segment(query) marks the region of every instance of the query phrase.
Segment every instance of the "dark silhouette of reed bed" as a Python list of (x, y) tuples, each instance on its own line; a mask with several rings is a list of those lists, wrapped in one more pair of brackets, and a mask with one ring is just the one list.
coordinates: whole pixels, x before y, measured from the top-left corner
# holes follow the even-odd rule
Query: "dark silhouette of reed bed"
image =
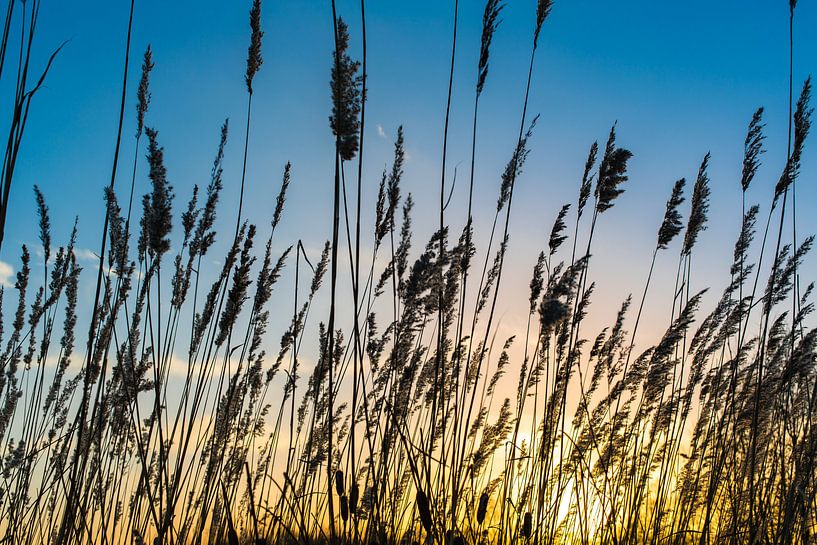
[[(514, 190), (532, 146), (538, 117), (527, 111), (538, 49), (544, 46), (551, 0), (539, 0), (531, 14), (530, 60), (516, 140), (508, 143), (508, 166), (499, 174), (497, 199), (486, 246), (476, 247), (472, 213), (480, 99), (489, 78), (491, 44), (505, 5), (497, 0), (485, 3), (473, 105), (467, 215), (460, 219), (447, 209), (455, 188), (446, 166), (459, 15), (455, 0), (439, 191), (419, 197), (440, 219), (427, 242), (413, 238), (414, 196), (403, 194), (406, 137), (398, 129), (392, 161), (374, 188), (363, 175), (367, 65), (365, 1), (360, 1), (361, 20), (349, 24), (332, 8), (335, 50), (328, 65), (334, 157), (331, 231), (320, 255), (312, 255), (301, 240), (281, 241), (277, 229), (287, 218), (286, 195), (298, 172), (286, 164), (272, 217), (252, 225), (243, 214), (255, 77), (263, 63), (262, 3), (252, 1), (245, 81), (247, 93), (238, 210), (220, 210), (229, 124), (222, 125), (207, 187), (175, 188), (168, 179), (160, 132), (150, 125), (152, 50), (144, 52), (136, 94), (137, 131), (132, 144), (121, 136), (130, 85), (132, 1), (114, 163), (104, 198), (105, 219), (100, 248), (93, 301), (78, 298), (81, 270), (75, 254), (76, 226), (66, 241), (54, 241), (46, 196), (35, 186), (43, 266), (23, 247), (14, 289), (0, 289), (0, 541), (11, 544), (146, 543), (436, 543), (448, 545), (587, 543), (609, 544), (814, 543), (817, 526), (817, 330), (808, 326), (814, 284), (797, 273), (814, 240), (797, 232), (795, 191), (811, 120), (811, 80), (791, 94), (789, 151), (773, 193), (762, 206), (748, 202), (746, 193), (761, 165), (764, 141), (763, 108), (751, 117), (743, 146), (741, 218), (726, 287), (709, 310), (702, 309), (703, 293), (690, 291), (694, 255), (710, 214), (709, 153), (702, 158), (695, 181), (680, 179), (670, 186), (642, 292), (624, 297), (612, 323), (596, 334), (586, 323), (594, 288), (593, 236), (626, 197), (630, 151), (619, 144), (615, 124), (603, 142), (591, 144), (574, 202), (553, 206), (555, 220), (544, 247), (530, 255), (529, 292), (526, 327), (508, 338), (497, 338), (497, 301), (512, 272), (506, 268)], [(658, 260), (678, 261), (667, 328), (652, 346), (637, 335)], [(33, 92), (26, 83), (28, 58), (23, 56), (3, 174), (2, 221)], [(0, 54), (1, 77), (15, 9), (37, 14), (39, 1), (10, 2)], [(120, 151), (133, 144), (130, 187), (115, 187)], [(219, 270), (204, 274), (218, 240), (227, 245)], [(135, 181), (145, 166), (151, 189), (139, 201)], [(285, 331), (267, 331), (271, 315), (289, 317)], [(226, 214), (236, 227), (217, 234), (216, 218)], [(313, 300), (328, 296), (328, 315), (316, 315)], [(362, 194), (377, 191), (374, 210), (363, 209)], [(352, 39), (362, 42), (360, 61), (349, 54)], [(284, 293), (287, 305), (270, 304), (273, 290)], [(280, 281), (285, 267), (292, 271), (293, 285)], [(77, 326), (79, 316), (90, 324), (87, 336)], [(307, 335), (308, 324), (317, 324), (318, 338)], [(789, 3), (792, 33), (796, 1)], [(170, 376), (181, 361), (182, 379)]]

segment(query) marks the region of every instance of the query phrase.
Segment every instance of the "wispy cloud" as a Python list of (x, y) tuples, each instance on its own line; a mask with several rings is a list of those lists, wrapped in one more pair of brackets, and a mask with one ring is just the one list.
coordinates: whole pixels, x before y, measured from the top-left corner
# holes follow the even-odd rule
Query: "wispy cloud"
[(12, 283), (11, 280), (13, 276), (14, 272), (13, 268), (8, 264), (0, 260), (0, 286), (7, 287), (12, 287)]
[(386, 134), (381, 124), (377, 124), (377, 133), (380, 138), (386, 139)]
[(89, 249), (77, 248), (74, 251), (76, 257), (78, 261), (99, 261), (99, 257), (98, 254)]

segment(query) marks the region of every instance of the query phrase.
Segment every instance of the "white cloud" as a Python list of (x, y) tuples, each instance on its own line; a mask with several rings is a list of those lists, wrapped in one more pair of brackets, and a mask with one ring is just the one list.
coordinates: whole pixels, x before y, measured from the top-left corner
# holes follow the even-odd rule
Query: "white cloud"
[(380, 138), (386, 139), (386, 135), (382, 125), (381, 124), (377, 124), (377, 133)]
[(13, 286), (12, 279), (14, 272), (13, 268), (8, 264), (0, 260), (0, 286), (7, 287), (9, 288)]
[(89, 249), (75, 248), (74, 253), (78, 261), (99, 261), (99, 257), (98, 254)]

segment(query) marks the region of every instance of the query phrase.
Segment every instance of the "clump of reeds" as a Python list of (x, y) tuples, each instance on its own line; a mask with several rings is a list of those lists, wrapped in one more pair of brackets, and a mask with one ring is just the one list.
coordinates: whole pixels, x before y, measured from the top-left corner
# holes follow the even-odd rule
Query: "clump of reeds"
[[(182, 186), (148, 117), (153, 51), (147, 47), (136, 92), (136, 132), (130, 201), (137, 186), (137, 162), (147, 165), (138, 234), (130, 232), (131, 215), (113, 182), (104, 189), (105, 220), (94, 299), (83, 300), (76, 227), (60, 242), (46, 192), (34, 187), (42, 262), (24, 245), (13, 288), (0, 288), (0, 404), (0, 533), (9, 543), (318, 543), (486, 545), (496, 543), (704, 543), (728, 541), (811, 544), (817, 473), (817, 330), (811, 327), (813, 282), (800, 291), (798, 274), (814, 238), (782, 235), (811, 127), (810, 79), (806, 80), (792, 116), (792, 150), (768, 199), (768, 218), (760, 245), (754, 243), (761, 206), (746, 202), (764, 150), (763, 109), (754, 112), (746, 134), (740, 175), (741, 217), (725, 287), (712, 303), (691, 288), (697, 256), (713, 208), (709, 153), (700, 163), (689, 200), (683, 176), (667, 186), (669, 197), (658, 215), (652, 256), (636, 314), (629, 293), (614, 310), (592, 308), (594, 291), (607, 275), (594, 261), (594, 235), (624, 195), (633, 153), (618, 143), (614, 124), (602, 149), (594, 142), (582, 170), (575, 203), (554, 206), (540, 247), (531, 252), (525, 329), (498, 339), (498, 308), (513, 231), (511, 223), (514, 188), (533, 176), (522, 168), (531, 152), (537, 116), (527, 115), (535, 55), (552, 2), (540, 0), (532, 13), (531, 57), (518, 134), (508, 145), (510, 160), (497, 177), (493, 224), (482, 249), (475, 244), (472, 200), (480, 97), (486, 90), (490, 52), (504, 4), (486, 0), (476, 68), (468, 213), (459, 226), (445, 210), (456, 191), (448, 185), (444, 148), (438, 222), (426, 233), (415, 233), (414, 196), (405, 194), (406, 134), (398, 128), (392, 162), (372, 189), (363, 173), (365, 63), (351, 58), (351, 29), (333, 8), (335, 41), (329, 80), (335, 157), (332, 234), (317, 252), (305, 240), (278, 241), (297, 170), (286, 162), (268, 224), (247, 221), (239, 205), (235, 235), (218, 237), (229, 124), (223, 123), (207, 188)], [(665, 329), (656, 340), (644, 340), (640, 325), (648, 298), (656, 301), (653, 271), (665, 254), (678, 251), (675, 285), (659, 286), (672, 303)], [(248, 99), (241, 188), (243, 198), (255, 77), (261, 65), (261, 1), (253, 0), (245, 77)], [(358, 159), (357, 206), (348, 206), (345, 168)], [(609, 312), (610, 324), (589, 337), (587, 316)], [(446, 149), (457, 41), (453, 40), (444, 143)], [(347, 255), (353, 305), (340, 304)], [(276, 350), (270, 342), (275, 316), (285, 321)], [(366, 214), (373, 220), (370, 243), (360, 241)], [(89, 317), (89, 339), (80, 343), (76, 326)], [(375, 196), (373, 211), (360, 207), (366, 190)], [(779, 214), (777, 238), (766, 240), (774, 214)], [(328, 298), (328, 320), (314, 320), (314, 307), (325, 309)], [(13, 164), (4, 169), (6, 197)], [(320, 293), (328, 274), (330, 294)]]

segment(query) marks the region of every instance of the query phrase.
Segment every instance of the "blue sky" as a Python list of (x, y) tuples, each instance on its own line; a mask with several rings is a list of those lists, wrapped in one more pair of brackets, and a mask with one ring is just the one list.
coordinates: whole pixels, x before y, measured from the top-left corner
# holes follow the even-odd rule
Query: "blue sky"
[[(788, 98), (788, 2), (781, 0), (656, 2), (652, 1), (557, 1), (541, 35), (529, 111), (542, 114), (515, 198), (509, 265), (526, 286), (530, 269), (561, 204), (573, 201), (587, 150), (595, 139), (603, 140), (613, 122), (618, 121), (619, 143), (634, 152), (625, 194), (605, 217), (595, 247), (599, 289), (596, 301), (608, 322), (627, 291), (639, 293), (671, 184), (681, 176), (693, 179), (703, 155), (711, 150), (712, 208), (710, 225), (695, 257), (701, 284), (721, 288), (726, 282), (731, 248), (740, 220), (739, 178), (746, 125), (757, 106), (766, 106), (767, 153), (748, 200), (762, 203), (762, 216), (785, 160)], [(70, 39), (34, 103), (12, 192), (6, 237), (0, 257), (0, 281), (10, 282), (9, 271), (18, 269), (19, 244), (37, 245), (32, 184), (39, 184), (48, 199), (58, 240), (67, 233), (75, 215), (80, 217), (80, 248), (95, 252), (101, 223), (102, 187), (109, 181), (121, 83), (121, 69), (129, 1), (44, 1), (34, 56), (36, 70), (59, 43)], [(231, 118), (232, 137), (227, 152), (222, 217), (225, 228), (234, 222), (246, 101), (243, 77), (248, 38), (248, 1), (167, 2), (137, 0), (128, 101), (118, 189), (125, 190), (133, 157), (134, 105), (141, 51), (151, 43), (156, 64), (151, 80), (153, 99), (146, 123), (158, 130), (179, 207), (190, 196), (193, 184), (206, 185), (222, 119)], [(263, 8), (264, 62), (256, 81), (248, 173), (248, 217), (263, 224), (269, 220), (284, 163), (293, 162), (293, 184), (278, 245), (283, 247), (300, 238), (314, 252), (330, 234), (333, 140), (326, 121), (330, 111), (328, 80), (333, 44), (329, 1), (266, 1)], [(366, 2), (369, 65), (364, 204), (374, 202), (379, 173), (389, 160), (396, 126), (404, 124), (407, 142), (406, 191), (414, 192), (418, 215), (416, 247), (431, 233), (422, 220), (434, 216), (454, 2), (417, 0)], [(476, 180), (478, 241), (490, 220), (501, 173), (516, 140), (535, 12), (534, 0), (508, 1), (492, 50), (490, 72), (481, 104)], [(463, 224), (471, 117), (483, 2), (462, 0), (448, 170), (458, 165), (460, 178), (451, 211), (455, 224)], [(800, 0), (795, 27), (795, 94), (807, 74), (817, 72), (817, 35), (808, 28), (817, 18), (817, 1)], [(799, 232), (817, 232), (814, 208), (817, 143), (808, 144), (798, 188)], [(352, 55), (359, 56), (359, 2), (340, 0), (337, 7), (352, 27)], [(511, 282), (502, 304), (510, 328), (516, 323), (512, 309), (526, 295)], [(664, 276), (674, 274), (677, 247), (657, 267)], [(137, 185), (140, 194), (148, 187), (142, 148)], [(802, 276), (815, 279), (815, 260), (810, 257)], [(0, 95), (7, 104), (11, 80), (0, 81)], [(655, 316), (669, 313), (658, 306)]]

